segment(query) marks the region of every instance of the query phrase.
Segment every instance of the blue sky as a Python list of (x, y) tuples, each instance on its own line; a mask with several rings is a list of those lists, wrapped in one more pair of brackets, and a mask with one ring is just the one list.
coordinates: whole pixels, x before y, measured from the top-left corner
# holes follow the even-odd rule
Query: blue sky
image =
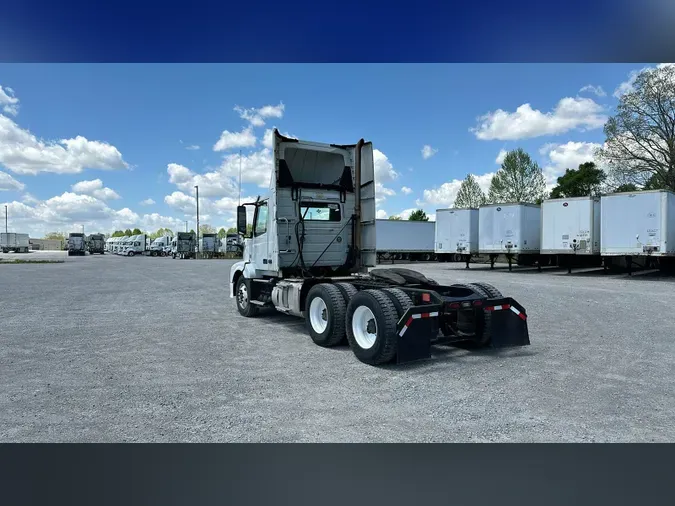
[(193, 185), (200, 184), (201, 221), (216, 227), (233, 225), (237, 194), (238, 153), (241, 148), (244, 171), (243, 197), (266, 193), (271, 160), (265, 145), (265, 131), (273, 127), (302, 139), (350, 144), (362, 137), (373, 142), (377, 152), (378, 210), (380, 218), (422, 207), (428, 213), (451, 205), (460, 181), (471, 171), (485, 186), (498, 167), (499, 151), (522, 147), (542, 165), (549, 180), (591, 157), (594, 148), (604, 141), (602, 125), (617, 103), (615, 91), (627, 87), (631, 73), (653, 64), (471, 64), (309, 65), (85, 64), (0, 65), (0, 203), (10, 206), (10, 228), (38, 236), (52, 230), (71, 231), (84, 225), (87, 231), (140, 227), (149, 231), (165, 225), (175, 229), (187, 219), (194, 228)]

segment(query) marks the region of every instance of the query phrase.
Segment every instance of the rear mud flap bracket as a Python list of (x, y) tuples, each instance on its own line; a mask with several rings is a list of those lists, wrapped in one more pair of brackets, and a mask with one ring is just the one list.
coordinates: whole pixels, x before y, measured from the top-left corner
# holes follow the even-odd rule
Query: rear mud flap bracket
[(491, 325), (492, 331), (491, 346), (495, 348), (521, 346), (525, 346), (530, 344), (527, 322), (527, 315), (523, 307), (511, 298), (503, 298), (501, 299), (488, 299), (484, 309), (491, 312)]
[(417, 306), (409, 308), (400, 319), (397, 325), (397, 364), (401, 364), (414, 361), (431, 358), (431, 341), (438, 335), (438, 319), (441, 306), (436, 304), (431, 305)]

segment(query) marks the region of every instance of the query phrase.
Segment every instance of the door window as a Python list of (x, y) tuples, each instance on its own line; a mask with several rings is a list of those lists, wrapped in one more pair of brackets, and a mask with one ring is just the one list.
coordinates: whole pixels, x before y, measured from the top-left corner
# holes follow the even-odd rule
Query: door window
[(268, 207), (267, 202), (265, 202), (258, 206), (256, 216), (254, 231), (255, 236), (263, 235), (266, 231), (267, 227), (268, 215)]

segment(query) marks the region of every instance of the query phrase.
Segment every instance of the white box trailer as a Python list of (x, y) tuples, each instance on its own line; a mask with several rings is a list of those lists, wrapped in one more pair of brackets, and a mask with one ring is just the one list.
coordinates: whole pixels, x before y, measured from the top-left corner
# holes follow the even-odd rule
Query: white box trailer
[(0, 247), (4, 253), (12, 252), (21, 253), (28, 253), (30, 248), (29, 234), (13, 233), (0, 233)]
[(436, 210), (435, 234), (435, 251), (436, 255), (441, 257), (445, 255), (469, 255), (478, 254), (478, 242), (479, 210), (476, 208), (462, 208), (460, 209), (440, 209)]
[(539, 205), (527, 203), (509, 203), (505, 204), (492, 204), (484, 205), (479, 208), (479, 253), (484, 254), (513, 254), (517, 255), (536, 254), (540, 253), (540, 240), (541, 210)]
[(652, 256), (656, 257), (675, 256), (675, 193), (664, 190), (618, 193), (601, 196), (601, 256)]
[(601, 221), (601, 201), (599, 197), (582, 197), (550, 199), (543, 202), (541, 209), (541, 253), (558, 255), (562, 254), (595, 255), (600, 255)]
[(375, 228), (376, 240), (376, 250), (378, 258), (413, 259), (429, 260), (434, 256), (435, 222), (429, 221), (390, 220), (386, 219), (377, 219)]

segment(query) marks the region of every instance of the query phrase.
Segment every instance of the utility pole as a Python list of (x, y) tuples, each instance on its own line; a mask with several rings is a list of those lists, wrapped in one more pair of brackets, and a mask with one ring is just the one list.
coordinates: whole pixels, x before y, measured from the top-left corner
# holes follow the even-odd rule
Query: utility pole
[(188, 230), (188, 222), (186, 219), (185, 224), (185, 231), (187, 234)]
[(242, 162), (242, 152), (240, 149), (239, 154), (239, 204), (237, 205), (241, 205), (241, 182)]
[(8, 207), (9, 206), (5, 205), (5, 225), (6, 233), (8, 233)]
[(199, 202), (198, 185), (195, 185), (196, 193), (196, 206), (197, 214), (196, 223), (197, 227), (196, 231), (197, 243), (197, 256), (198, 258), (200, 252), (199, 239), (200, 232), (199, 225)]

